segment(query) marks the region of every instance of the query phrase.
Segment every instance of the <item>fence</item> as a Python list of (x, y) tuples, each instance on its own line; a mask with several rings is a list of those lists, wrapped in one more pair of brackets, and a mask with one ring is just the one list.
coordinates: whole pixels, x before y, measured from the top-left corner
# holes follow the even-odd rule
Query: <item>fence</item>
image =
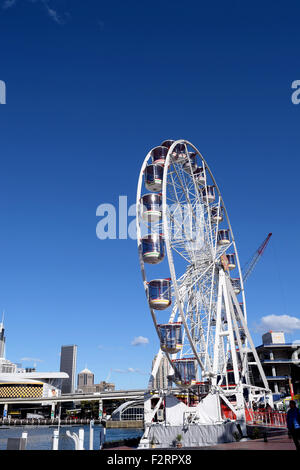
[[(79, 424), (90, 424), (91, 420), (90, 418), (71, 418), (63, 419), (53, 418), (49, 419), (43, 418), (39, 419), (35, 418), (13, 418), (9, 417), (0, 419), (0, 425), (18, 425), (22, 426), (27, 425), (55, 425), (62, 424), (66, 425)], [(100, 424), (102, 420), (96, 419), (92, 420), (96, 424)]]
[(252, 411), (252, 417), (251, 422), (248, 423), (251, 424), (258, 424), (260, 425), (274, 427), (287, 428), (286, 412), (274, 411), (269, 412), (267, 411)]
[[(283, 428), (287, 428), (286, 412), (274, 411), (255, 411), (251, 409), (246, 409), (245, 411), (247, 424), (259, 425), (273, 427)], [(236, 416), (234, 412), (224, 405), (221, 405), (222, 414), (224, 418), (228, 418), (232, 420), (236, 420)]]

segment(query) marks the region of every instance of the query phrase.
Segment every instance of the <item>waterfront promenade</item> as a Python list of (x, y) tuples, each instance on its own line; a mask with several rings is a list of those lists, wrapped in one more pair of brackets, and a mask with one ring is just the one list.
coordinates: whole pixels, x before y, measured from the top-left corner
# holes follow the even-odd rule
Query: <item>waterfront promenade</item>
[[(256, 451), (296, 451), (295, 446), (292, 439), (289, 438), (287, 432), (283, 432), (267, 436), (267, 442), (262, 438), (253, 440), (249, 439), (244, 441), (214, 445), (211, 446), (176, 449), (172, 447), (165, 449), (157, 447), (148, 451), (158, 453), (162, 451), (166, 452), (168, 450), (174, 452), (183, 450), (185, 453), (190, 450), (195, 451), (221, 451), (225, 450), (230, 451), (249, 451), (247, 452)], [(22, 428), (15, 426), (0, 430), (0, 450), (5, 450), (7, 446), (7, 439), (10, 437), (21, 437), (23, 431), (28, 432), (27, 450), (51, 450), (52, 446), (53, 428), (44, 426), (30, 427), (26, 426)], [(105, 450), (127, 450), (136, 451), (135, 445), (127, 440), (139, 439), (142, 434), (142, 430), (136, 429), (107, 429)], [(59, 450), (74, 450), (74, 444), (66, 435), (67, 430), (78, 432), (79, 426), (64, 426), (60, 430)], [(100, 430), (101, 426), (95, 426), (94, 431), (94, 450), (99, 449), (100, 437)], [(84, 449), (89, 450), (89, 425), (84, 425), (85, 432), (84, 439)]]
[(287, 433), (284, 434), (268, 437), (266, 443), (263, 438), (261, 439), (250, 440), (223, 444), (216, 445), (207, 447), (203, 447), (202, 450), (233, 450), (262, 451), (277, 451), (296, 450), (293, 440), (289, 438)]
[[(193, 447), (189, 448), (185, 447), (179, 450), (185, 451), (187, 450), (212, 451), (277, 451), (296, 451), (295, 445), (292, 439), (288, 437), (287, 432), (286, 434), (268, 437), (266, 442), (262, 439), (251, 440), (229, 443), (220, 444), (211, 446), (203, 447)], [(130, 447), (124, 446), (118, 447), (106, 447), (105, 451), (106, 450), (134, 450)], [(152, 449), (153, 452), (159, 450), (157, 449)], [(172, 448), (168, 450), (176, 450)], [(158, 449), (160, 450), (165, 450), (167, 449)]]

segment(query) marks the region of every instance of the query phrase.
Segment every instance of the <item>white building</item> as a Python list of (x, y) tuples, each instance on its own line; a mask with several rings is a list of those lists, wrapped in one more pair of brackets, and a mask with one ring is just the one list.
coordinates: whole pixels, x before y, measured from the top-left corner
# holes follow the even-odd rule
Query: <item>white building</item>
[(61, 395), (62, 381), (68, 379), (68, 374), (61, 372), (12, 372), (8, 373), (0, 373), (0, 398), (37, 398), (56, 397)]

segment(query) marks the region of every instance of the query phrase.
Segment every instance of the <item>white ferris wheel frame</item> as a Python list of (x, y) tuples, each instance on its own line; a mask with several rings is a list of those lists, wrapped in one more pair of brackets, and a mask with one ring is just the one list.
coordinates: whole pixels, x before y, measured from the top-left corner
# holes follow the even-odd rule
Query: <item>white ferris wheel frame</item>
[[(215, 179), (206, 161), (197, 148), (189, 141), (181, 139), (173, 142), (168, 151), (164, 164), (162, 188), (162, 224), (167, 258), (175, 301), (172, 308), (172, 312), (169, 318), (169, 323), (173, 323), (177, 312), (178, 312), (192, 351), (203, 374), (202, 377), (210, 379), (211, 387), (219, 391), (225, 401), (227, 396), (234, 394), (241, 398), (236, 400), (241, 403), (243, 387), (248, 387), (250, 391), (260, 390), (269, 395), (270, 389), (247, 326), (247, 319), (246, 304), (243, 280), (236, 244), (226, 207)], [(185, 288), (184, 281), (178, 287), (178, 280), (184, 277), (177, 278), (174, 262), (168, 223), (167, 192), (168, 172), (172, 162), (172, 152), (179, 143), (192, 148), (202, 161), (205, 178), (205, 189), (207, 185), (207, 172), (218, 194), (218, 208), (222, 205), (222, 209), (230, 234), (231, 244), (224, 249), (224, 255), (230, 246), (233, 246), (240, 283), (243, 308), (243, 313), (236, 297), (230, 280), (222, 268), (216, 269), (215, 260), (220, 258), (220, 254), (214, 253), (213, 276), (217, 274), (218, 282), (218, 295), (216, 307), (216, 322), (213, 349), (213, 359), (208, 353), (208, 344), (206, 344), (204, 358), (200, 356), (185, 317), (180, 290)], [(136, 203), (137, 239), (140, 265), (146, 296), (148, 292), (145, 265), (142, 255), (141, 238), (141, 193), (145, 169), (151, 157), (154, 147), (147, 154), (142, 165), (138, 181)], [(217, 378), (220, 373), (220, 365), (218, 361), (219, 354), (225, 335), (228, 339), (227, 344), (227, 355), (230, 350), (236, 387), (226, 391), (221, 388)], [(256, 387), (250, 384), (248, 373), (248, 352), (253, 354), (255, 363), (258, 368), (264, 387)], [(172, 358), (176, 355), (171, 355), (159, 349), (151, 376), (154, 377), (161, 359), (164, 353), (172, 369)], [(149, 305), (151, 315), (158, 337), (160, 338), (158, 325), (155, 312)], [(222, 326), (221, 313), (222, 307), (226, 314), (227, 324), (226, 332)], [(242, 325), (245, 336), (244, 342), (241, 339), (238, 324)], [(196, 184), (192, 170), (190, 174), (195, 189), (199, 193), (198, 185)], [(218, 234), (219, 222), (217, 220), (215, 230)], [(207, 338), (209, 337), (210, 319), (209, 316)], [(238, 363), (238, 354), (240, 358), (240, 370)], [(210, 210), (207, 214), (210, 222)], [(210, 305), (209, 315), (211, 315), (211, 303)], [(238, 353), (236, 347), (236, 341), (238, 345)], [(212, 302), (212, 290), (210, 299)]]

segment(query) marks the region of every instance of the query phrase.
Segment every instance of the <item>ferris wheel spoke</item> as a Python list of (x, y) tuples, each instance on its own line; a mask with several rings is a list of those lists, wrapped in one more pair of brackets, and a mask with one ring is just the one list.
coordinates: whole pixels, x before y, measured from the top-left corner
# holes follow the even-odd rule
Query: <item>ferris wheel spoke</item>
[[(175, 172), (182, 190), (183, 194), (185, 195), (185, 199), (189, 207), (190, 205), (191, 207), (191, 202), (188, 191), (188, 188), (187, 188), (185, 183), (180, 176), (179, 171), (174, 167)], [(192, 211), (192, 214), (194, 218), (196, 218), (196, 214)]]

